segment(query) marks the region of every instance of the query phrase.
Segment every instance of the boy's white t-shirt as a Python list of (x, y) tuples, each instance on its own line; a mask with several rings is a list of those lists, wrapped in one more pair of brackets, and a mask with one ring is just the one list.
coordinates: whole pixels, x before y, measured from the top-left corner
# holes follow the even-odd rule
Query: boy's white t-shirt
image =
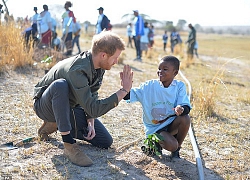
[(154, 79), (141, 84), (138, 88), (132, 88), (130, 91), (130, 103), (136, 102), (140, 102), (142, 106), (143, 110), (143, 120), (145, 131), (146, 136), (152, 134), (171, 123), (176, 117), (171, 117), (166, 121), (161, 124), (157, 121), (165, 120), (164, 119), (172, 115), (175, 115), (174, 108), (178, 105), (187, 105), (191, 108), (190, 102), (187, 95), (186, 88), (185, 84), (181, 81), (177, 80), (173, 80), (169, 87), (167, 88), (164, 87), (160, 80)]

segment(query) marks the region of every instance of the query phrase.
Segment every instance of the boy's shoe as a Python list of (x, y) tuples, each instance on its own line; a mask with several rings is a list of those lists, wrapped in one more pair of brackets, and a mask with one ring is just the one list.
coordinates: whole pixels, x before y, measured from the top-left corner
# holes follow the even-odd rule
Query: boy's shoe
[(93, 163), (93, 161), (86, 155), (85, 154), (85, 153), (81, 151), (80, 146), (75, 143), (73, 144), (68, 143), (64, 142), (64, 156), (66, 156), (72, 163), (77, 165), (80, 166), (87, 167), (92, 165)]
[(40, 127), (38, 131), (38, 136), (42, 139), (40, 140), (45, 140), (45, 141), (49, 140), (49, 136), (48, 135), (52, 134), (52, 133), (57, 131), (57, 126), (56, 122), (52, 122), (44, 121), (44, 122), (41, 127)]
[(177, 151), (171, 152), (171, 158), (176, 158), (180, 159), (179, 150), (180, 152), (180, 147), (177, 148), (179, 149), (175, 150)]

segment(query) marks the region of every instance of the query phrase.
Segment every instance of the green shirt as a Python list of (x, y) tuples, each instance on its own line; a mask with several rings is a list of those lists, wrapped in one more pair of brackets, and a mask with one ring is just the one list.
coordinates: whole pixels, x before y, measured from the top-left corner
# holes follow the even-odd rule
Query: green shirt
[(195, 43), (196, 39), (196, 31), (194, 27), (192, 27), (190, 32), (189, 33), (188, 39), (187, 42), (191, 44), (194, 43)]
[(101, 87), (103, 76), (106, 70), (100, 69), (94, 69), (93, 61), (92, 60), (92, 56), (90, 52), (85, 52), (77, 56), (74, 56), (59, 62), (54, 66), (50, 70), (41, 80), (34, 88), (34, 99), (40, 98), (42, 94), (49, 85), (54, 81), (61, 78), (65, 79), (68, 83), (69, 87), (69, 99), (71, 108), (77, 106), (75, 105), (79, 105), (86, 111), (87, 118), (92, 118), (90, 117), (96, 118), (106, 113), (110, 110), (118, 105), (118, 98), (115, 92), (110, 97), (103, 99), (98, 99), (98, 91)]

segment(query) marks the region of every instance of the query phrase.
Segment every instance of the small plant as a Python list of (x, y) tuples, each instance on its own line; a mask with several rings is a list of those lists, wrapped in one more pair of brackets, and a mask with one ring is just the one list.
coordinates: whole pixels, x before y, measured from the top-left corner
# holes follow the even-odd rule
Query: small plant
[(42, 59), (41, 63), (45, 63), (46, 64), (45, 75), (47, 73), (52, 66), (53, 60), (53, 56), (49, 56), (47, 55)]
[(155, 155), (159, 156), (162, 155), (162, 148), (159, 143), (159, 141), (163, 141), (164, 140), (163, 136), (159, 135), (161, 134), (156, 133), (152, 134), (148, 135), (148, 136), (144, 141), (145, 146), (142, 146), (141, 149), (145, 154), (150, 155)]
[(49, 56), (47, 55), (42, 59), (41, 63), (45, 63), (49, 64), (52, 63), (53, 59), (53, 56)]

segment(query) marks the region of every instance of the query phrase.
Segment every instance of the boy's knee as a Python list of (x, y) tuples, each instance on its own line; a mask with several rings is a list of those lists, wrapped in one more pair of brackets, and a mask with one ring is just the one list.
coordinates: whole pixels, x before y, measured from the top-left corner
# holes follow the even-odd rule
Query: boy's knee
[(168, 132), (162, 131), (160, 134), (164, 137), (164, 141), (160, 141), (160, 143), (161, 147), (167, 150), (172, 152), (176, 150), (177, 149), (179, 145), (177, 139)]
[(191, 121), (190, 120), (190, 116), (188, 115), (183, 115), (185, 116), (180, 116), (181, 118), (181, 123), (184, 124), (188, 125), (188, 127)]
[(169, 150), (170, 152), (174, 152), (179, 146), (179, 144), (176, 138), (173, 138), (173, 140), (171, 142), (169, 149), (166, 150)]

